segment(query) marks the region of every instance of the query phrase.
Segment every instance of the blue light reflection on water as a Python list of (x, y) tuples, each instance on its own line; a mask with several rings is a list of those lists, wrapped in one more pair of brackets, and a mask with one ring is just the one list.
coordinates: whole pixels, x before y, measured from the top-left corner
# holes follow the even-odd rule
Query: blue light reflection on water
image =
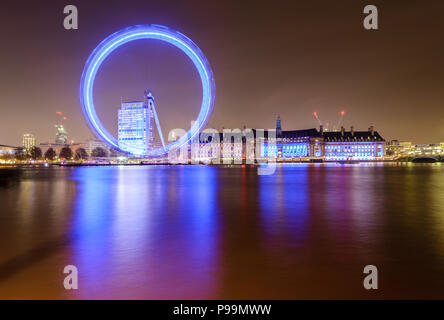
[[(279, 165), (273, 176), (257, 176), (257, 166), (168, 166), (65, 168), (15, 170), (14, 180), (0, 186), (0, 245), (0, 297), (13, 298), (187, 298), (220, 299), (251, 298), (265, 299), (316, 298), (444, 298), (444, 292), (444, 179), (444, 167), (440, 164), (419, 165), (413, 164), (291, 164)], [(362, 289), (362, 267), (367, 264), (377, 265), (380, 270), (381, 289), (377, 293)], [(63, 266), (69, 264), (78, 265), (80, 281), (77, 292), (63, 290), (61, 283)]]
[(73, 179), (78, 182), (78, 191), (77, 198), (74, 205), (74, 213), (72, 225), (72, 233), (74, 240), (73, 247), (73, 263), (79, 270), (79, 276), (81, 280), (82, 286), (89, 290), (89, 295), (94, 295), (94, 288), (99, 288), (104, 282), (105, 284), (109, 275), (106, 267), (110, 265), (109, 256), (109, 248), (106, 244), (110, 236), (112, 205), (110, 199), (113, 187), (110, 176), (114, 173), (108, 168), (103, 167), (101, 168), (79, 168), (74, 171)]
[(308, 170), (310, 170), (309, 164), (291, 165), (279, 166), (275, 174), (271, 175), (263, 175), (259, 176), (260, 185), (259, 185), (261, 217), (262, 221), (262, 229), (267, 230), (270, 235), (289, 234), (296, 240), (293, 245), (301, 245), (300, 241), (305, 238), (308, 219), (308, 212), (310, 201), (308, 181)]
[(217, 226), (215, 222), (218, 213), (217, 204), (217, 171), (214, 167), (203, 170), (198, 167), (167, 167), (163, 168), (131, 167), (105, 168), (80, 168), (75, 171), (73, 179), (78, 181), (78, 195), (75, 207), (75, 215), (72, 232), (76, 239), (73, 250), (73, 258), (79, 269), (84, 289), (79, 295), (86, 298), (94, 296), (95, 288), (100, 288), (100, 292), (106, 292), (107, 286), (111, 294), (104, 296), (109, 298), (132, 297), (160, 298), (164, 297), (189, 298), (205, 296), (211, 296), (217, 282), (216, 268), (217, 250)]

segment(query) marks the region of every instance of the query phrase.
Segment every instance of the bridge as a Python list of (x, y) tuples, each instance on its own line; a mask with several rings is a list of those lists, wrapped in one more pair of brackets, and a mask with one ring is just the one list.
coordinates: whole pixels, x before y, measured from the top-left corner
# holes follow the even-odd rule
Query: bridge
[(441, 158), (439, 155), (419, 155), (412, 158), (412, 162), (440, 162), (438, 161), (444, 160), (444, 157)]

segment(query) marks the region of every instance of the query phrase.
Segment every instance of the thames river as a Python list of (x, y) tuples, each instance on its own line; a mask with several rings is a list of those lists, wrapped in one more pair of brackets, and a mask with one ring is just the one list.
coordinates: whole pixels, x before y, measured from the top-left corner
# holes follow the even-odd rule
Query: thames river
[[(81, 299), (281, 299), (335, 298), (342, 299), (444, 298), (444, 164), (304, 164), (280, 165), (273, 175), (257, 175), (257, 166), (131, 166), (0, 169), (0, 298)], [(365, 290), (363, 286), (365, 265), (375, 265), (378, 270), (378, 290)], [(63, 269), (68, 264), (78, 268), (78, 290), (65, 290)]]

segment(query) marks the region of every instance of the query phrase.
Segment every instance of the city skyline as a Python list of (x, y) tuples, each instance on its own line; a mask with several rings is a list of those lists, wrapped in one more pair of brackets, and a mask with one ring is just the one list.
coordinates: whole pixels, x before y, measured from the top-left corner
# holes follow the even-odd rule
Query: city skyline
[(0, 102), (0, 300), (34, 300), (44, 301), (79, 300), (144, 300), (145, 313), (163, 318), (237, 318), (284, 319), (296, 311), (301, 301), (402, 301), (444, 300), (444, 89), (443, 0), (416, 1), (360, 0), (267, 1), (209, 0), (101, 0), (39, 1), (21, 0), (9, 3), (0, 13), (0, 33), (3, 45), (0, 54)]
[[(260, 3), (253, 9), (247, 5), (230, 2), (219, 4), (196, 1), (186, 4), (168, 5), (168, 1), (145, 3), (133, 0), (130, 5), (112, 2), (79, 3), (79, 30), (65, 31), (61, 25), (63, 4), (27, 4), (28, 11), (22, 12), (20, 4), (14, 4), (7, 16), (2, 16), (2, 32), (9, 46), (0, 53), (0, 62), (5, 76), (1, 81), (5, 108), (0, 129), (1, 144), (20, 145), (23, 133), (31, 132), (39, 143), (54, 137), (54, 112), (60, 110), (69, 117), (64, 125), (69, 134), (69, 140), (80, 141), (93, 137), (83, 118), (78, 98), (80, 75), (88, 54), (103, 38), (123, 27), (137, 23), (155, 23), (169, 25), (192, 38), (206, 54), (214, 72), (217, 85), (215, 107), (208, 128), (273, 128), (277, 114), (282, 116), (284, 129), (304, 129), (319, 127), (311, 112), (317, 111), (323, 122), (336, 123), (341, 109), (347, 111), (343, 123), (344, 127), (366, 128), (372, 123), (388, 140), (395, 139), (417, 143), (430, 143), (443, 141), (444, 128), (441, 124), (443, 94), (439, 88), (444, 70), (442, 61), (443, 45), (436, 40), (443, 24), (439, 16), (441, 3), (429, 3), (427, 7), (415, 2), (402, 5), (376, 3), (380, 11), (380, 31), (367, 31), (362, 28), (362, 2), (353, 2), (292, 5), (281, 1), (271, 8)], [(138, 98), (141, 88), (150, 87), (162, 105), (159, 115), (165, 132), (177, 127), (184, 128), (197, 112), (200, 88), (193, 66), (180, 53), (167, 45), (141, 42), (117, 52), (103, 65), (95, 90), (99, 115), (111, 132), (117, 133), (115, 115), (122, 95), (126, 99)], [(424, 12), (419, 18), (415, 14), (419, 6)], [(18, 25), (18, 16), (30, 24)], [(209, 10), (195, 10), (198, 5)], [(215, 13), (210, 17), (206, 15), (207, 11)], [(33, 32), (29, 32), (29, 25), (33, 25)], [(111, 94), (104, 94), (109, 86)]]

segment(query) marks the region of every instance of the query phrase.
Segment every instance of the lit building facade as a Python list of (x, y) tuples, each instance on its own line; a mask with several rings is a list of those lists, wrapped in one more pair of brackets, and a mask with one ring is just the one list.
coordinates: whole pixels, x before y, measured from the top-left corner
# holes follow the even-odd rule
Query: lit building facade
[(201, 133), (199, 143), (191, 146), (191, 157), (194, 161), (198, 160), (207, 162), (215, 160), (224, 162), (228, 161), (252, 163), (252, 159), (259, 161), (274, 159), (278, 162), (291, 162), (314, 161), (318, 162), (329, 161), (375, 161), (384, 159), (385, 141), (372, 126), (366, 131), (355, 131), (353, 127), (347, 132), (343, 126), (340, 131), (331, 132), (325, 131), (321, 125), (319, 131), (315, 128), (310, 129), (285, 131), (281, 126), (281, 120), (278, 116), (275, 130), (264, 130), (250, 129), (227, 134), (217, 133)]
[(126, 102), (121, 104), (121, 107), (118, 112), (118, 140), (119, 148), (125, 151), (135, 153), (143, 154), (147, 150), (150, 139), (150, 132), (152, 132), (152, 128), (150, 128), (151, 119), (147, 104), (141, 101), (134, 101), (132, 102)]
[(246, 141), (245, 137), (241, 131), (220, 133), (214, 130), (210, 130), (213, 132), (205, 132), (200, 133), (199, 137), (199, 141), (195, 140), (189, 146), (189, 151), (192, 161), (198, 161), (220, 163), (228, 162), (241, 163), (245, 157), (246, 151), (245, 147)]
[(144, 101), (123, 102), (118, 112), (118, 144), (120, 149), (124, 151), (138, 155), (142, 155), (146, 153), (148, 149), (152, 148), (156, 146), (154, 139), (154, 121), (155, 119), (158, 126), (159, 135), (163, 146), (164, 144), (159, 122), (155, 109), (155, 98), (149, 90), (145, 90)]
[(342, 126), (340, 131), (325, 131), (321, 124), (319, 131), (316, 128), (303, 130), (283, 131), (281, 127), (281, 120), (279, 116), (276, 125), (276, 139), (270, 142), (269, 139), (263, 148), (265, 157), (274, 157), (279, 161), (303, 161), (307, 160), (312, 161), (366, 161), (383, 160), (385, 140), (375, 131), (373, 125), (366, 131), (355, 131), (353, 125), (348, 132)]
[(27, 133), (23, 135), (22, 143), (22, 147), (27, 151), (30, 151), (31, 149), (32, 148), (36, 146), (36, 140), (33, 134), (32, 134)]
[(405, 157), (407, 157), (413, 153), (415, 146), (411, 143), (413, 142), (405, 142), (396, 140), (392, 140), (386, 144), (386, 155), (391, 158), (394, 159)]
[(417, 144), (415, 145), (410, 142), (401, 142), (396, 140), (392, 140), (386, 145), (387, 155), (392, 159), (410, 158), (427, 157), (431, 157), (440, 158), (444, 156), (444, 142), (439, 143), (425, 144)]
[(2, 145), (0, 145), (0, 156), (4, 155), (8, 155), (13, 156), (15, 153), (17, 149), (17, 147)]
[(321, 147), (322, 135), (318, 130), (314, 129), (283, 131), (280, 127), (281, 123), (280, 118), (278, 118), (276, 132), (276, 138), (267, 137), (263, 146), (261, 149), (261, 157), (270, 158), (275, 158), (284, 161), (289, 161), (297, 159), (306, 159), (310, 158), (321, 157)]
[(375, 131), (373, 125), (366, 131), (355, 131), (352, 126), (350, 131), (346, 132), (343, 126), (340, 132), (323, 132), (324, 144), (324, 157), (325, 161), (349, 160), (372, 161), (382, 159), (384, 155), (384, 146), (385, 142), (383, 138)]

